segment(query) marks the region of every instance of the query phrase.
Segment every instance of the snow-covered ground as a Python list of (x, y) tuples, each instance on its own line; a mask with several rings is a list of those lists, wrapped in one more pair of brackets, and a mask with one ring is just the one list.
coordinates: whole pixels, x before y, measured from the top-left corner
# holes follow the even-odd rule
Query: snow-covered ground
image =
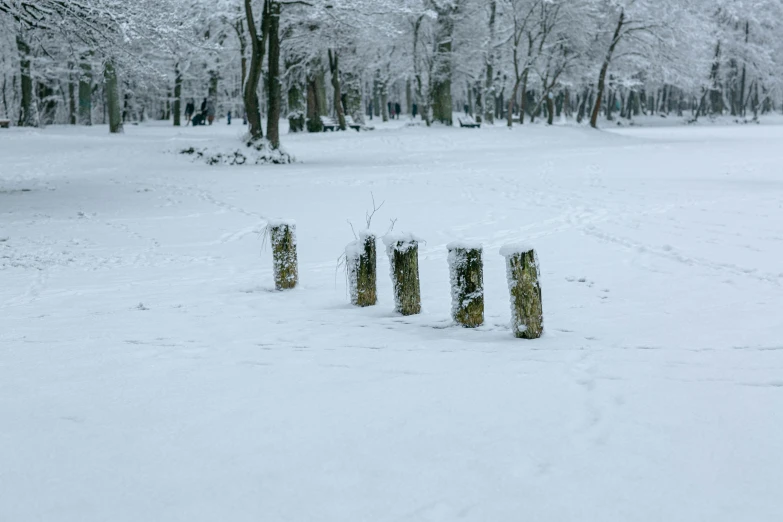
[[(603, 133), (575, 127), (432, 129), (384, 125), (372, 132), (284, 136), (285, 147), (302, 162), (291, 166), (208, 167), (171, 152), (184, 147), (233, 144), (241, 128), (219, 125), (204, 129), (130, 125), (123, 136), (108, 136), (106, 129), (0, 130), (0, 521), (476, 521), (778, 521), (783, 519), (783, 175), (783, 126), (626, 128)], [(351, 308), (337, 260), (353, 237), (348, 219), (360, 230), (372, 196), (384, 205), (373, 219), (374, 231), (412, 232), (428, 241), (420, 250), (423, 314), (411, 318), (394, 315), (387, 259), (379, 247), (379, 306), (367, 309)], [(535, 244), (541, 261), (546, 335), (539, 341), (516, 340), (507, 328), (510, 316), (501, 245), (522, 241)], [(484, 244), (487, 325), (475, 331), (452, 326), (446, 244), (456, 239)], [(274, 293), (271, 255), (258, 234), (273, 216), (297, 219), (301, 288)]]

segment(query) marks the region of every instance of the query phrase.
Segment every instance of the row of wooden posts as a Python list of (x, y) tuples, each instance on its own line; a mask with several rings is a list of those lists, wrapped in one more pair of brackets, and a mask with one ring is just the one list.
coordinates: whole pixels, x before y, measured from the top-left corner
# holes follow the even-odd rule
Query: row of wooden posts
[[(538, 262), (535, 250), (527, 245), (508, 245), (499, 252), (505, 257), (511, 304), (513, 333), (517, 338), (538, 339), (543, 333), (543, 317)], [(465, 243), (452, 243), (447, 246), (449, 252), (448, 259), (451, 277), (452, 317), (460, 325), (470, 328), (480, 327), (484, 322), (483, 251), (481, 245)], [(418, 265), (418, 247), (420, 240), (411, 234), (383, 236), (390, 263), (390, 271), (393, 284), (396, 311), (403, 315), (415, 315), (421, 312), (420, 284)], [(362, 232), (357, 239), (346, 247), (345, 258), (352, 305), (363, 307), (377, 304), (377, 238), (372, 232)], [(267, 230), (273, 254), (275, 286), (277, 290), (293, 289), (298, 283), (298, 273), (296, 243), (296, 227), (294, 222), (281, 220), (269, 223)]]

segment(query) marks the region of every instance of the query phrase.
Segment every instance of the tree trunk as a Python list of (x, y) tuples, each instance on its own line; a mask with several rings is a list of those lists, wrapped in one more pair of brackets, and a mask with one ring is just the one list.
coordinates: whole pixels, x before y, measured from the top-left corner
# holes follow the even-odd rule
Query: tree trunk
[(302, 85), (297, 81), (292, 81), (289, 87), (287, 95), (289, 130), (290, 133), (296, 133), (304, 131), (305, 127), (305, 117), (306, 109), (302, 92)]
[(240, 20), (236, 22), (234, 27), (237, 34), (239, 44), (240, 58), (241, 83), (240, 85), (243, 90), (247, 79), (247, 40), (243, 21)]
[(7, 89), (8, 91), (7, 82), (8, 84), (7, 78), (3, 75), (2, 97), (3, 105), (3, 114), (10, 118), (10, 112), (8, 102)]
[(219, 114), (218, 107), (220, 74), (217, 70), (213, 70), (209, 72), (208, 95), (208, 106), (212, 108), (211, 110), (214, 110), (216, 115)]
[(307, 79), (307, 121), (306, 123), (308, 132), (323, 132), (323, 125), (321, 119), (320, 99), (318, 93), (318, 84), (317, 80), (318, 74), (310, 73)]
[(546, 94), (546, 99), (547, 117), (548, 115), (547, 124), (549, 125), (553, 125), (555, 112), (554, 103), (554, 95), (550, 92)]
[(754, 94), (752, 104), (752, 108), (754, 116), (753, 118), (755, 122), (758, 120), (760, 100), (759, 99), (759, 93), (758, 80), (754, 85)]
[(609, 122), (613, 120), (613, 112), (615, 108), (616, 104), (616, 91), (611, 88), (607, 94), (606, 114), (606, 118)]
[(376, 78), (373, 83), (373, 114), (376, 118), (381, 116), (381, 100), (379, 82)]
[[(746, 103), (745, 99), (746, 81), (746, 65), (747, 64), (743, 63), (740, 83), (739, 94), (739, 109), (741, 117), (745, 117), (746, 113)], [(745, 43), (746, 49), (749, 42), (749, 23), (750, 22), (746, 21), (745, 26)]]
[(325, 70), (319, 66), (318, 72), (316, 76), (316, 93), (318, 97), (318, 105), (320, 112), (319, 116), (328, 116), (329, 112), (327, 100), (327, 92), (326, 85)]
[[(413, 25), (413, 65), (418, 112), (428, 127), (431, 125), (430, 104), (430, 92), (425, 93), (418, 50), (419, 46), (419, 35), (421, 24), (424, 19), (425, 15), (420, 15)], [(376, 103), (376, 116), (378, 116), (378, 103)], [(377, 99), (377, 89), (376, 91), (376, 101)]]
[[(245, 15), (251, 42), (251, 56), (248, 77), (244, 91), (244, 102), (248, 123), (251, 142), (261, 140), (264, 136), (263, 132), (258, 93), (258, 88), (261, 76), (266, 44), (268, 17), (263, 17), (261, 34), (258, 33), (252, 6), (252, 0), (244, 0)], [(268, 11), (267, 5), (270, 0), (264, 0), (264, 13)]]
[[(520, 125), (524, 124), (524, 117), (527, 109), (528, 93), (529, 70), (526, 66), (526, 68), (522, 75), (522, 88), (520, 108)], [(533, 120), (534, 115), (531, 114), (531, 123)], [(513, 95), (516, 97), (516, 94)]]
[[(496, 20), (497, 0), (489, 0), (490, 13), (489, 20), (489, 38), (486, 62), (486, 70), (485, 89), (483, 97), (483, 103), (485, 107), (484, 114), (485, 120), (490, 124), (494, 124), (495, 109), (494, 102), (496, 95), (494, 85), (495, 40), (496, 30)], [(492, 104), (489, 103), (492, 99)]]
[(104, 65), (104, 88), (106, 95), (106, 100), (110, 133), (123, 133), (122, 113), (121, 99), (118, 80), (114, 63), (112, 59), (108, 59)]
[[(77, 119), (78, 109), (76, 96), (77, 86), (73, 79), (73, 74), (71, 73), (68, 80), (68, 91), (69, 113), (69, 125), (77, 125)], [(73, 68), (73, 64), (71, 64), (71, 68)]]
[(92, 125), (92, 66), (89, 59), (91, 55), (87, 54), (82, 57), (80, 65), (81, 74), (79, 79), (78, 98), (78, 104), (79, 124), (88, 126)]
[(31, 67), (30, 48), (20, 33), (16, 37), (16, 41), (20, 62), (21, 84), (21, 107), (18, 124), (19, 126), (28, 127), (37, 127), (40, 125), (37, 107), (33, 94), (33, 83)]
[(485, 112), (484, 107), (484, 98), (483, 100), (484, 90), (482, 84), (482, 80), (480, 79), (473, 84), (472, 88), (475, 95), (475, 118), (478, 123), (482, 123), (484, 119)]
[[(512, 88), (511, 95), (508, 101), (507, 124), (508, 129), (513, 127), (513, 108), (518, 92), (520, 82), (517, 80)], [(523, 119), (522, 114), (520, 111), (520, 123)], [(524, 99), (524, 93), (523, 96)]]
[(361, 86), (361, 77), (355, 74), (346, 72), (344, 75), (345, 81), (344, 90), (345, 88), (345, 110), (347, 115), (351, 116), (354, 122), (358, 124), (364, 124), (365, 120), (364, 118), (363, 101)]
[(413, 97), (411, 79), (407, 77), (405, 86), (406, 98), (406, 113), (411, 116), (412, 113)]
[(471, 85), (468, 80), (466, 83), (467, 96), (468, 114), (473, 118), (474, 112), (473, 91)]
[(451, 88), (452, 84), (452, 46), (454, 26), (454, 7), (446, 7), (438, 12), (435, 35), (436, 43), (435, 55), (433, 59), (432, 80), (432, 107), (434, 120), (450, 126), (452, 122), (452, 112), (453, 108)]
[(714, 115), (721, 114), (723, 113), (723, 95), (720, 88), (719, 82), (721, 45), (720, 39), (716, 45), (715, 55), (710, 74), (710, 83), (711, 87), (710, 98), (710, 113)]
[(344, 110), (342, 104), (342, 97), (339, 73), (339, 56), (329, 48), (328, 53), (328, 57), (334, 94), (333, 100), (334, 108), (337, 117), (340, 130), (345, 130), (347, 129)]
[(609, 66), (616, 47), (621, 38), (621, 32), (625, 22), (625, 15), (624, 10), (621, 10), (618, 21), (611, 44), (605, 57), (600, 71), (597, 90), (596, 102), (592, 112), (590, 124), (592, 128), (597, 128), (598, 117), (600, 116), (601, 102), (605, 88), (606, 77)]
[(268, 10), (265, 15), (268, 19), (269, 52), (268, 57), (268, 103), (267, 136), (273, 149), (278, 149), (280, 145), (279, 123), (281, 114), (282, 92), (280, 73), (280, 50), (279, 27), (281, 11), (281, 2), (273, 0), (269, 0), (267, 4)]
[(577, 117), (577, 123), (581, 123), (583, 120), (586, 113), (586, 109), (589, 102), (590, 92), (588, 88), (585, 88), (583, 92), (582, 98), (579, 105)]
[(173, 115), (173, 126), (181, 126), (181, 107), (182, 81), (182, 75), (179, 69), (179, 65), (178, 62), (175, 66), (175, 81), (174, 92)]
[(389, 114), (388, 91), (388, 86), (385, 80), (379, 83), (381, 112), (383, 122), (389, 122)]

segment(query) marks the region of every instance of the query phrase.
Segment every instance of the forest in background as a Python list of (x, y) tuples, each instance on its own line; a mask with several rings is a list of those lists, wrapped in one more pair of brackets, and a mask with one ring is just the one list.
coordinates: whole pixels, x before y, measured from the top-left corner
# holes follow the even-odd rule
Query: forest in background
[(331, 117), (342, 130), (352, 120), (361, 125), (369, 117), (388, 119), (398, 103), (403, 114), (419, 113), (426, 124), (453, 124), (453, 112), (468, 112), (478, 121), (511, 125), (564, 117), (598, 126), (601, 121), (653, 114), (699, 117), (728, 114), (744, 119), (783, 109), (783, 6), (780, 0), (77, 0), (0, 0), (0, 117), (20, 126), (109, 124), (111, 132), (121, 132), (124, 123), (155, 119), (185, 125), (185, 105), (207, 100), (218, 116), (246, 117), (251, 140), (268, 139), (274, 149), (280, 146), (279, 119), (288, 118), (291, 131), (322, 131), (322, 116)]

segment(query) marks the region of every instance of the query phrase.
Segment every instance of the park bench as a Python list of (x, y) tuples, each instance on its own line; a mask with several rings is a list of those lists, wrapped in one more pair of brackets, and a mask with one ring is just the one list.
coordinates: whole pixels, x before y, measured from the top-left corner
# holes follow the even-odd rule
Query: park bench
[[(339, 121), (334, 118), (326, 116), (321, 116), (321, 120), (324, 132), (329, 131), (334, 131), (339, 130)], [(351, 116), (345, 116), (346, 127), (356, 130), (357, 132), (361, 130), (362, 126), (354, 121)]]
[(465, 116), (457, 118), (461, 128), (480, 128), (481, 124), (477, 122), (470, 116)]
[(0, 119), (0, 128), (10, 128), (10, 120), (8, 119)]

